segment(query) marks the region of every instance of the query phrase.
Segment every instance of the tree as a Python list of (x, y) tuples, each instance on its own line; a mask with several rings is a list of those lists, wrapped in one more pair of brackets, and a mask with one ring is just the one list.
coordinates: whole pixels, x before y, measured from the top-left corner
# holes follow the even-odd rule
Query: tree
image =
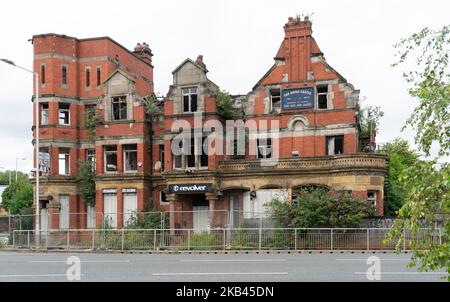
[[(143, 101), (145, 110), (146, 120), (150, 135), (149, 136), (149, 145), (153, 147), (153, 129), (154, 123), (158, 121), (158, 117), (162, 114), (162, 111), (160, 107), (159, 102), (156, 95), (153, 93), (143, 98)], [(153, 148), (150, 148), (150, 162), (153, 162)], [(159, 160), (163, 160), (165, 159), (161, 159)]]
[(226, 119), (229, 119), (233, 117), (235, 113), (235, 110), (233, 102), (229, 93), (228, 92), (217, 89), (216, 91), (216, 95), (217, 113)]
[(33, 206), (33, 186), (29, 180), (21, 181), (13, 183), (4, 190), (2, 194), (2, 202), (1, 206), (12, 214), (21, 214), (22, 210), (29, 208)]
[(318, 188), (314, 189), (300, 191), (296, 199), (291, 202), (275, 199), (269, 204), (270, 209), (272, 216), (280, 226), (288, 228), (340, 227), (359, 227), (364, 217), (370, 215), (373, 211), (372, 205), (360, 198), (356, 198), (347, 193), (335, 192), (328, 192), (323, 189)]
[(384, 113), (379, 106), (371, 105), (365, 105), (359, 104), (357, 108), (358, 112), (358, 116), (360, 128), (360, 136), (369, 136), (374, 133), (378, 131), (380, 119), (384, 116)]
[(95, 173), (91, 161), (78, 161), (78, 167), (76, 177), (77, 186), (79, 194), (82, 196), (85, 203), (90, 206), (95, 206), (95, 180), (94, 182)]
[(407, 168), (416, 164), (419, 160), (419, 154), (415, 151), (410, 149), (409, 143), (406, 140), (398, 138), (392, 142), (381, 147), (381, 149), (389, 155), (389, 164), (387, 180), (385, 188), (385, 194), (386, 198), (385, 207), (384, 206), (386, 216), (397, 216), (398, 211), (406, 201), (406, 194), (409, 186), (402, 181), (403, 171)]
[[(410, 87), (408, 88), (410, 95), (419, 100), (419, 104), (407, 120), (404, 127), (411, 127), (416, 130), (415, 141), (419, 148), (426, 156), (430, 156), (432, 144), (436, 146), (438, 151), (438, 156), (448, 156), (450, 152), (450, 85), (449, 81), (450, 75), (448, 64), (450, 37), (449, 24), (436, 31), (425, 28), (396, 44), (398, 60), (392, 66), (398, 66), (412, 59), (415, 69), (404, 72), (403, 75)], [(433, 270), (444, 268), (449, 273), (447, 277), (450, 281), (450, 245), (449, 241), (450, 227), (449, 219), (450, 215), (449, 180), (449, 174), (450, 166), (448, 162), (438, 163), (440, 157), (430, 161), (420, 161), (405, 169), (402, 174), (401, 180), (407, 187), (406, 202), (399, 211), (399, 217), (387, 237), (385, 241), (397, 240), (397, 251), (406, 239), (403, 234), (410, 233), (412, 238), (407, 242), (414, 252), (410, 266), (418, 265), (420, 270)], [(421, 239), (423, 232), (426, 239), (433, 233), (438, 222), (442, 224), (441, 231), (442, 244)], [(432, 231), (424, 231), (420, 229), (423, 224), (430, 227)]]
[[(14, 171), (6, 170), (8, 171), (4, 171), (0, 172), (0, 185), (9, 185), (9, 180), (10, 174), (11, 172), (11, 182), (15, 182), (15, 175), (16, 171)], [(22, 172), (18, 171), (17, 172), (17, 178), (19, 182), (28, 180), (29, 179), (28, 175)]]

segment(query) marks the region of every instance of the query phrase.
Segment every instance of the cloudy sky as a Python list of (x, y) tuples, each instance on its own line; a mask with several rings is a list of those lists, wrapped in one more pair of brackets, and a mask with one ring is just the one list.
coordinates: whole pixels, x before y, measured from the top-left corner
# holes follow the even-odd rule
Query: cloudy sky
[[(273, 63), (273, 58), (283, 38), (283, 27), (289, 16), (312, 13), (313, 34), (328, 62), (362, 93), (367, 103), (381, 106), (386, 115), (382, 118), (378, 142), (385, 142), (401, 136), (413, 141), (412, 131), (400, 131), (405, 120), (417, 103), (407, 93), (400, 69), (390, 68), (394, 53), (393, 44), (423, 27), (439, 28), (449, 21), (450, 6), (448, 1), (352, 1), (348, 0), (332, 1), (272, 0), (268, 1), (216, 0), (175, 1), (171, 0), (157, 1), (45, 1), (26, 1), (17, 0), (3, 2), (0, 11), (0, 58), (8, 58), (27, 68), (32, 68), (32, 45), (28, 41), (34, 34), (55, 33), (84, 38), (99, 36), (109, 36), (129, 49), (133, 48), (137, 42), (147, 42), (153, 50), (155, 91), (165, 95), (171, 82), (171, 71), (187, 57), (195, 59), (198, 54), (202, 54), (209, 70), (209, 77), (222, 88), (234, 94), (246, 94)], [(33, 166), (32, 159), (31, 131), (32, 119), (32, 78), (30, 74), (0, 62), (0, 167), (14, 169), (16, 158), (25, 157), (25, 161), (19, 160), (19, 170), (29, 172)]]

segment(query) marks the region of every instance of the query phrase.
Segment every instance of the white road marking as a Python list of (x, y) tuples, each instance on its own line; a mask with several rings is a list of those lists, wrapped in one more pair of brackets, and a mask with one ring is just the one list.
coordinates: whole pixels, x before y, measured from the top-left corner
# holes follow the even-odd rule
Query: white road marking
[(242, 259), (234, 259), (236, 260), (230, 259), (181, 259), (180, 262), (279, 262), (286, 261), (286, 259), (250, 259), (246, 260)]
[[(375, 274), (388, 275), (443, 275), (448, 274), (445, 272), (381, 272)], [(355, 272), (355, 274), (360, 275), (367, 275), (367, 272)]]
[[(41, 274), (33, 275), (29, 274), (31, 275), (0, 275), (0, 278), (7, 278), (24, 277), (67, 277), (67, 275), (65, 274)], [(81, 274), (81, 276), (84, 276), (84, 274)]]
[[(129, 260), (82, 260), (79, 262), (84, 263), (128, 263), (131, 261)], [(30, 260), (29, 263), (66, 263), (66, 260)]]
[(178, 272), (180, 273), (154, 273), (151, 275), (158, 276), (183, 276), (204, 275), (286, 275), (289, 273), (285, 272), (208, 272), (201, 272), (195, 273), (197, 272), (188, 273), (190, 272), (184, 273)]
[[(335, 260), (338, 261), (365, 261), (368, 259), (366, 258), (353, 258), (345, 259), (341, 258), (340, 260), (339, 258)], [(386, 259), (384, 258), (380, 258), (381, 261), (408, 261), (412, 259), (406, 258), (401, 258), (395, 259), (397, 258)]]

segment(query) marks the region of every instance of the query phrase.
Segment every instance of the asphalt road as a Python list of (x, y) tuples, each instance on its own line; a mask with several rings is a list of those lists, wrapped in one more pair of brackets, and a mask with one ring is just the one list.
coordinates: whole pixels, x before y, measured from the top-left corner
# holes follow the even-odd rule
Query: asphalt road
[(380, 259), (380, 275), (381, 281), (445, 281), (440, 277), (445, 276), (445, 272), (428, 272), (420, 273), (415, 270), (406, 268), (406, 264), (410, 258), (410, 254), (376, 253), (378, 254), (357, 252), (353, 253), (312, 253), (290, 254), (284, 253), (256, 254), (127, 254), (105, 253), (101, 254), (89, 253), (44, 253), (0, 252), (0, 282), (19, 281), (68, 281), (66, 272), (70, 272), (69, 276), (76, 276), (77, 270), (76, 264), (66, 264), (68, 257), (75, 256), (80, 259), (79, 270), (81, 281), (173, 281), (194, 282), (199, 281), (220, 282), (247, 281), (251, 282), (270, 281), (282, 282), (287, 281), (358, 281), (380, 282), (368, 280), (366, 272), (373, 264), (367, 265), (367, 257), (376, 256)]

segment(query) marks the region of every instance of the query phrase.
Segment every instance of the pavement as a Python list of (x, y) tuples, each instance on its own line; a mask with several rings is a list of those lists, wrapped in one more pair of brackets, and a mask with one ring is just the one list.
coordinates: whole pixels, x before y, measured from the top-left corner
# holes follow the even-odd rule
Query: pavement
[[(78, 281), (78, 276), (81, 281), (108, 281), (193, 282), (266, 282), (337, 281), (368, 282), (393, 281), (445, 282), (446, 273), (442, 271), (432, 272), (419, 272), (415, 269), (408, 269), (406, 266), (412, 254), (346, 252), (280, 253), (230, 253), (226, 254), (202, 253), (161, 254), (111, 253), (77, 253), (57, 252), (45, 253), (0, 251), (0, 282), (9, 282)], [(372, 281), (368, 279), (367, 270), (370, 278), (379, 277)]]

